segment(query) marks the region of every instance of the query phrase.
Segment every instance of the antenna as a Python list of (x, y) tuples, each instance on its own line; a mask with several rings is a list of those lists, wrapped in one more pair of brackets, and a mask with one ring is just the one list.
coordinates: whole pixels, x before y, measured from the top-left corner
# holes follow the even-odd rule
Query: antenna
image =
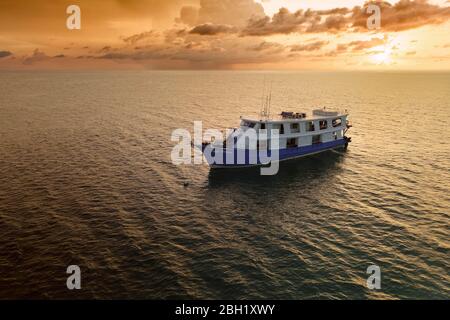
[(272, 92), (273, 80), (271, 81), (270, 90), (269, 97), (268, 101), (269, 99), (268, 105), (267, 116), (270, 117), (271, 102), (272, 96)]
[(266, 83), (266, 76), (264, 76), (264, 80), (263, 93), (261, 100), (261, 117), (263, 117), (267, 119), (270, 117), (271, 101), (272, 97), (272, 91), (273, 81), (271, 81), (270, 86), (269, 92), (267, 94)]
[(266, 88), (266, 78), (264, 75), (263, 89), (261, 99), (261, 116), (263, 117), (265, 113), (264, 108), (265, 108), (264, 101), (265, 94)]

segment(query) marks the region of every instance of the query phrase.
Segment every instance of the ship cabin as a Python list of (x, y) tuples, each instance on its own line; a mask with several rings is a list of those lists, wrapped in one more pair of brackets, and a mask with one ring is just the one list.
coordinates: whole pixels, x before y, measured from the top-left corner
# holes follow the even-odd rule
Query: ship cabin
[[(257, 132), (261, 129), (267, 129), (270, 136), (270, 130), (278, 129), (280, 138), (279, 143), (279, 149), (285, 149), (296, 148), (331, 142), (344, 139), (346, 131), (349, 127), (347, 119), (347, 112), (330, 111), (325, 109), (318, 109), (313, 111), (310, 116), (305, 113), (283, 112), (275, 118), (257, 120), (249, 118), (241, 117), (240, 129), (243, 133), (249, 128), (253, 128)], [(265, 141), (258, 136), (258, 147), (266, 146), (270, 148), (270, 138)]]

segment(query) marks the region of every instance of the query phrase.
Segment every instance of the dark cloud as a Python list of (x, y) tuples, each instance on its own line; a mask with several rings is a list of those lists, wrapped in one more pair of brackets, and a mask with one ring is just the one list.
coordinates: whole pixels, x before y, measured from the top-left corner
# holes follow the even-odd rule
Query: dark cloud
[(317, 10), (316, 12), (320, 15), (324, 15), (341, 14), (346, 14), (350, 12), (351, 10), (348, 8), (343, 7), (341, 8), (337, 8), (326, 10)]
[(305, 10), (299, 10), (293, 13), (285, 8), (280, 8), (278, 12), (271, 18), (267, 16), (259, 19), (251, 19), (242, 31), (242, 35), (257, 36), (265, 36), (277, 34), (306, 33), (337, 32), (348, 28), (349, 22), (347, 15), (350, 11), (345, 8), (338, 8), (330, 10), (317, 10), (317, 11), (309, 9)]
[(0, 51), (0, 58), (4, 58), (12, 55), (12, 53), (8, 51)]
[(130, 45), (134, 45), (139, 42), (143, 40), (153, 39), (157, 37), (159, 37), (159, 33), (155, 31), (146, 31), (148, 32), (144, 32), (127, 37), (123, 38), (124, 42), (125, 42)]
[(106, 46), (102, 47), (99, 51), (98, 49), (97, 53), (106, 53), (111, 51), (114, 49), (110, 46)]
[[(267, 16), (258, 19), (252, 18), (242, 32), (243, 35), (262, 36), (276, 34), (288, 34), (293, 32), (300, 31), (299, 27), (307, 23), (314, 23), (321, 19), (319, 16), (315, 15), (304, 14), (302, 9), (292, 14), (287, 8), (281, 8), (278, 13), (277, 13), (271, 18)], [(308, 9), (307, 12), (311, 12)]]
[(236, 32), (235, 28), (229, 25), (219, 25), (208, 23), (200, 25), (199, 25), (193, 28), (189, 33), (193, 34), (204, 35), (215, 35), (223, 33), (231, 33)]

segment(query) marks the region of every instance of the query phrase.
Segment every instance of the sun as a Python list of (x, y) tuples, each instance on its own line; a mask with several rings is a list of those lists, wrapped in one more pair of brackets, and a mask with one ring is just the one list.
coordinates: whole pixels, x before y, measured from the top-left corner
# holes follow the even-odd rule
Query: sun
[(391, 57), (392, 51), (392, 49), (388, 47), (386, 47), (380, 52), (378, 52), (370, 57), (373, 62), (378, 65), (387, 65), (391, 63), (392, 61)]

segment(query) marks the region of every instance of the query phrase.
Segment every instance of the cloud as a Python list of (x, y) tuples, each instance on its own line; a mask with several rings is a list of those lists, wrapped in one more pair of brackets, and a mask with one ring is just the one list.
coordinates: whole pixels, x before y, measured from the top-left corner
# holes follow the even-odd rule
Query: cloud
[[(14, 57), (22, 57), (29, 54), (37, 47), (41, 48), (50, 56), (62, 53), (75, 57), (86, 54), (81, 50), (81, 46), (89, 46), (92, 55), (97, 50), (105, 46), (117, 47), (123, 44), (123, 36), (140, 33), (147, 30), (161, 31), (173, 27), (174, 20), (178, 15), (182, 6), (196, 4), (200, 0), (79, 0), (72, 2), (64, 0), (44, 0), (36, 1), (14, 0), (0, 0), (0, 49), (14, 52)], [(81, 30), (74, 31), (66, 29), (66, 9), (71, 4), (78, 4), (81, 9)], [(67, 59), (54, 59), (48, 63), (58, 64), (71, 63)], [(6, 61), (12, 62), (10, 58), (2, 59), (2, 64), (6, 65)], [(24, 58), (16, 60), (22, 62)], [(67, 51), (61, 51), (68, 47)], [(74, 45), (69, 45), (70, 41)]]
[(367, 2), (362, 6), (357, 6), (352, 9), (342, 8), (338, 8), (327, 10), (299, 10), (295, 12), (290, 12), (287, 8), (282, 8), (271, 18), (267, 16), (260, 18), (252, 18), (242, 31), (242, 35), (255, 36), (265, 36), (279, 34), (302, 33), (317, 33), (326, 32), (330, 33), (345, 32), (367, 32), (367, 21), (370, 15), (366, 12), (369, 4), (375, 4), (379, 6), (381, 10), (381, 31), (392, 31), (396, 32), (432, 24), (440, 24), (450, 19), (450, 7), (443, 7), (428, 3), (427, 0), (401, 0), (394, 5), (380, 0)]
[(144, 32), (127, 37), (126, 36), (123, 40), (127, 43), (131, 45), (134, 45), (139, 42), (143, 40), (150, 39), (155, 38), (153, 37), (157, 37), (160, 35), (155, 31), (151, 30), (151, 31)]
[[(163, 32), (147, 31), (123, 38), (123, 47), (108, 48), (99, 52), (97, 58), (117, 61), (128, 60), (137, 61), (142, 64), (156, 66), (167, 65), (176, 61), (193, 66), (212, 64), (216, 67), (228, 66), (238, 63), (259, 63), (263, 61), (283, 61), (290, 58), (295, 59), (300, 59), (313, 56), (321, 58), (326, 57), (334, 57), (347, 51), (358, 52), (374, 47), (385, 44), (386, 38), (373, 37), (366, 40), (359, 40), (337, 45), (336, 50), (322, 51), (330, 42), (317, 37), (305, 43), (290, 45), (264, 40), (259, 36), (302, 31), (306, 33), (337, 32), (350, 30), (350, 20), (354, 9), (340, 8), (325, 10), (300, 10), (294, 13), (284, 8), (280, 9), (272, 18), (266, 17), (259, 18), (254, 16), (242, 26), (212, 22), (199, 23), (200, 9), (191, 10), (186, 7), (181, 10), (180, 16), (192, 18), (193, 26), (189, 27), (178, 24), (174, 27)], [(200, 3), (203, 8), (207, 8), (206, 4), (218, 4), (212, 0), (205, 0)], [(220, 10), (229, 10), (229, 4), (234, 1), (224, 1), (224, 5)], [(250, 26), (254, 32), (250, 36), (246, 36)], [(310, 53), (302, 56), (301, 52)]]
[(44, 52), (39, 51), (39, 49), (35, 49), (31, 55), (24, 58), (23, 63), (25, 65), (31, 65), (37, 62), (46, 60), (50, 58), (51, 57), (47, 56)]
[(270, 42), (264, 41), (259, 44), (254, 46), (249, 47), (249, 50), (257, 51), (261, 52), (262, 51), (266, 51), (264, 52), (270, 51), (273, 53), (277, 52), (281, 52), (284, 51), (285, 47), (281, 44), (273, 42)]
[(285, 8), (280, 8), (278, 12), (271, 18), (267, 16), (259, 19), (252, 18), (242, 31), (242, 35), (253, 36), (266, 36), (278, 34), (303, 33), (316, 33), (327, 32), (334, 33), (348, 29), (350, 24), (348, 16), (350, 9), (344, 8), (338, 8), (327, 10), (299, 10), (293, 13)]
[(386, 44), (387, 38), (388, 37), (380, 38), (374, 37), (369, 40), (365, 41), (353, 41), (345, 45), (348, 47), (351, 47), (354, 52), (372, 48), (375, 47)]
[(329, 41), (316, 41), (311, 43), (302, 45), (295, 45), (291, 46), (291, 52), (311, 51), (314, 51), (319, 50), (323, 47), (329, 43)]
[(185, 6), (181, 8), (180, 15), (177, 21), (191, 26), (208, 23), (214, 24), (238, 26), (244, 26), (250, 18), (260, 18), (266, 16), (262, 5), (252, 0), (200, 0), (200, 7), (198, 8), (191, 6)]
[(267, 63), (275, 61), (279, 61), (285, 58), (285, 47), (281, 44), (266, 42), (254, 37), (248, 38), (243, 38), (236, 34), (230, 34), (226, 37), (218, 36), (204, 37), (197, 34), (185, 33), (175, 29), (168, 34), (165, 39), (160, 39), (159, 41), (144, 47), (137, 51), (131, 48), (126, 47), (114, 52), (109, 52), (99, 56), (97, 58), (105, 60), (122, 61), (133, 61), (149, 68), (169, 68), (173, 69), (184, 68), (195, 69), (212, 68), (217, 68), (222, 69), (241, 64), (252, 64)]
[(347, 52), (350, 50), (353, 52), (359, 52), (379, 46), (384, 45), (388, 42), (388, 37), (384, 36), (383, 38), (375, 37), (368, 40), (359, 40), (353, 41), (346, 43), (341, 43), (336, 45), (336, 50), (332, 51), (326, 53), (325, 56), (336, 56)]
[(189, 33), (193, 34), (204, 35), (215, 35), (223, 33), (231, 33), (236, 32), (235, 28), (229, 25), (225, 25), (206, 23), (207, 24), (202, 24), (194, 27)]
[(7, 57), (12, 55), (13, 54), (9, 51), (0, 51), (0, 59), (3, 58)]
[(100, 53), (104, 53), (110, 51), (112, 49), (111, 46), (105, 46), (96, 52)]
[(308, 21), (313, 22), (315, 18), (311, 16), (304, 15), (302, 10), (297, 11), (296, 13), (291, 13), (287, 8), (282, 8), (271, 18), (267, 16), (260, 18), (252, 18), (242, 32), (243, 35), (260, 36), (278, 34), (287, 34), (301, 30), (300, 27)]
[(336, 48), (336, 52), (339, 53), (346, 52), (348, 48), (349, 47), (345, 44), (337, 44)]
[[(13, 51), (15, 58), (27, 54), (23, 59), (16, 59), (18, 63), (30, 64), (48, 59), (47, 64), (60, 65), (72, 64), (76, 56), (79, 63), (114, 65), (114, 63), (140, 65), (147, 67), (222, 67), (246, 64), (270, 63), (283, 65), (295, 60), (299, 63), (309, 59), (339, 56), (344, 53), (343, 57), (355, 56), (362, 57), (386, 43), (386, 38), (368, 36), (360, 33), (372, 35), (378, 32), (397, 32), (426, 25), (442, 23), (449, 20), (449, 8), (436, 5), (424, 0), (401, 0), (395, 4), (376, 0), (351, 8), (332, 8), (325, 10), (306, 9), (292, 12), (283, 7), (271, 17), (266, 15), (260, 1), (250, 0), (111, 0), (107, 6), (101, 0), (80, 0), (83, 12), (83, 29), (79, 32), (65, 31), (64, 10), (65, 2), (61, 0), (42, 0), (46, 5), (46, 10), (30, 4), (36, 10), (25, 32), (23, 25), (28, 21), (20, 12), (29, 12), (25, 5), (20, 6), (11, 0), (4, 0), (0, 5), (0, 11), (5, 8), (4, 2), (16, 8), (0, 14), (7, 21), (0, 24), (3, 37), (10, 41), (3, 44), (3, 49)], [(368, 15), (366, 10), (369, 3), (377, 3), (382, 9), (381, 30), (368, 31), (366, 26)], [(1, 27), (11, 22), (11, 16), (21, 17), (17, 30), (9, 26), (6, 32)], [(104, 15), (95, 20), (89, 13), (104, 10)], [(169, 22), (162, 27), (154, 21), (156, 16)], [(34, 50), (38, 42), (45, 52)], [(11, 63), (10, 59), (3, 59), (2, 65)], [(270, 37), (276, 35), (285, 35), (296, 34), (288, 37)], [(0, 51), (0, 58), (5, 57), (6, 51)], [(49, 23), (44, 22), (42, 16), (48, 17)], [(276, 6), (276, 2), (272, 0), (270, 7)], [(301, 40), (312, 37), (306, 42)], [(34, 38), (37, 33), (41, 38)], [(442, 41), (440, 46), (448, 42)], [(15, 48), (17, 42), (21, 46)]]
[(450, 7), (442, 7), (437, 5), (431, 4), (426, 0), (401, 0), (393, 5), (384, 1), (374, 1), (368, 2), (362, 7), (355, 7), (351, 18), (353, 27), (354, 27), (362, 31), (367, 30), (367, 6), (370, 4), (377, 4), (381, 9), (381, 27), (383, 31), (392, 31), (396, 32), (416, 28), (427, 25), (440, 24), (445, 22), (450, 19)]

